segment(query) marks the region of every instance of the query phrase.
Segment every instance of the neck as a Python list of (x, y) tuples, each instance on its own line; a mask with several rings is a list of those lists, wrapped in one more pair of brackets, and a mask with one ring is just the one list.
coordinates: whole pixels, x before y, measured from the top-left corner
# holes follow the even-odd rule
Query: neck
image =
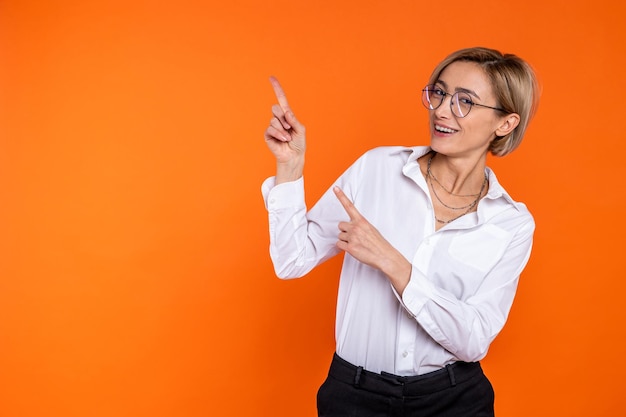
[(431, 151), (427, 164), (430, 168), (431, 174), (441, 186), (451, 194), (464, 195), (476, 195), (482, 187), (485, 180), (486, 154), (475, 160), (471, 160), (458, 158), (454, 158)]

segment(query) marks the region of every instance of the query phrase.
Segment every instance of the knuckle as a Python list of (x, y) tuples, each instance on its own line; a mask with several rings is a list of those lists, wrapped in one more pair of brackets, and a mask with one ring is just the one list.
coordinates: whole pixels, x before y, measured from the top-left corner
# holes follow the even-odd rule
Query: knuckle
[(272, 108), (272, 114), (276, 117), (282, 117), (284, 114), (280, 105), (276, 104), (273, 104), (271, 110)]
[(278, 129), (282, 127), (282, 126), (279, 120), (275, 118), (273, 118), (270, 122), (270, 124), (273, 128)]

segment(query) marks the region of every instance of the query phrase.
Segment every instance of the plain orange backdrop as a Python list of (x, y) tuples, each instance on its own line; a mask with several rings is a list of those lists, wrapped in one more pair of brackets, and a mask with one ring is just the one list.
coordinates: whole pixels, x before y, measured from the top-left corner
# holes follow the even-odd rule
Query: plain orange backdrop
[(535, 245), (507, 325), (483, 363), (495, 387), (497, 414), (509, 417), (567, 416), (578, 417), (626, 415), (623, 377), (626, 373), (624, 238), (626, 234), (624, 176), (625, 12), (621, 3), (611, 0), (580, 1), (506, 0), (423, 2), (414, 0), (226, 1), (66, 1), (0, 0), (0, 417), (168, 416), (315, 416), (315, 391), (324, 378), (333, 350), (334, 307), (340, 259), (332, 259), (301, 280), (282, 282), (274, 276), (268, 252), (267, 222), (259, 184), (273, 173), (273, 159), (262, 141), (273, 98), (268, 76), (279, 77), (299, 118), (306, 123), (309, 147), (305, 176), (310, 204), (359, 155), (373, 146), (427, 144), (426, 115), (418, 96), (432, 68), (448, 53), (462, 47), (483, 45), (518, 54), (533, 64), (544, 86), (540, 107), (522, 146), (509, 157), (489, 161), (512, 196), (528, 204), (537, 222)]

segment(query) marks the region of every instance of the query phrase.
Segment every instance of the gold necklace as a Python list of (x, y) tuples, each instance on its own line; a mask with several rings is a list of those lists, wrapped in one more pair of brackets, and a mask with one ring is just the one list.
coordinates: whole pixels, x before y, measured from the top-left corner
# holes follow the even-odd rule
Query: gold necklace
[[(429, 159), (427, 165), (427, 179), (429, 180), (431, 188), (437, 200), (445, 207), (452, 210), (458, 210), (467, 209), (463, 213), (449, 220), (441, 220), (435, 216), (436, 221), (443, 224), (447, 224), (469, 213), (478, 203), (483, 193), (488, 180), (487, 174), (485, 172), (484, 180), (481, 186), (481, 188), (478, 194), (463, 195), (455, 194), (446, 189), (433, 175), (430, 168), (433, 157), (437, 153), (433, 153)], [(449, 206), (443, 202), (436, 192), (433, 182), (433, 179), (448, 193), (455, 196), (470, 197), (477, 196), (470, 204), (460, 207), (455, 207)]]
[[(480, 195), (482, 192), (482, 188), (481, 191), (477, 194), (456, 194), (451, 191), (450, 191), (444, 186), (440, 182), (432, 172), (431, 169), (431, 164), (433, 159), (436, 154), (437, 153), (433, 151), (427, 163), (427, 175), (432, 178), (435, 182), (449, 194), (454, 196), (461, 197), (475, 197), (476, 195)], [(487, 177), (485, 173), (485, 182), (487, 181)]]

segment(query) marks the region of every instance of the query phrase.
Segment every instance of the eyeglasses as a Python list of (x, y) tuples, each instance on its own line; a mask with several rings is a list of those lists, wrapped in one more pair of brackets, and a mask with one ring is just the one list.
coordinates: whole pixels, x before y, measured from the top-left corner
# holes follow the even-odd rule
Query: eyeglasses
[(451, 96), (450, 106), (453, 114), (460, 118), (466, 117), (469, 113), (473, 106), (478, 106), (500, 111), (507, 112), (507, 111), (501, 108), (493, 107), (473, 102), (472, 98), (467, 92), (457, 92), (453, 94), (449, 94), (440, 88), (434, 85), (427, 85), (422, 91), (422, 102), (425, 107), (430, 110), (437, 109), (445, 100), (446, 96)]

